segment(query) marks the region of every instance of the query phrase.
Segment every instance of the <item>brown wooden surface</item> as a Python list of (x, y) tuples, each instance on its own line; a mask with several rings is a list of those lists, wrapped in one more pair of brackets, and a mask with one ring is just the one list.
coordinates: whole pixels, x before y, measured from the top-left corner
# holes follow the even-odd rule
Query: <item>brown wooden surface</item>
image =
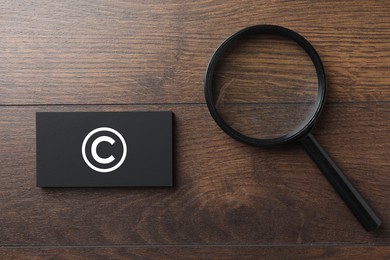
[(382, 246), (364, 246), (360, 245), (354, 246), (339, 246), (335, 245), (321, 246), (276, 246), (272, 247), (236, 246), (172, 246), (162, 245), (149, 247), (137, 246), (127, 246), (105, 247), (92, 248), (90, 247), (67, 247), (55, 248), (51, 247), (31, 248), (0, 248), (0, 257), (7, 259), (11, 257), (18, 258), (26, 258), (34, 260), (43, 258), (48, 259), (57, 259), (61, 258), (70, 259), (75, 259), (79, 258), (86, 259), (168, 259), (332, 259), (336, 260), (363, 259), (388, 259), (390, 256), (390, 248)]
[[(0, 1), (0, 258), (68, 258), (249, 258), (283, 259), (287, 258), (372, 259), (389, 258), (390, 230), (388, 222), (390, 218), (390, 141), (390, 3), (385, 1), (213, 1), (43, 1)], [(223, 39), (246, 26), (265, 23), (282, 25), (297, 31), (313, 44), (323, 60), (329, 79), (328, 103), (314, 133), (356, 186), (378, 212), (383, 221), (382, 229), (372, 233), (366, 233), (333, 190), (301, 147), (293, 145), (268, 149), (250, 147), (232, 140), (218, 128), (209, 114), (203, 98), (203, 77), (210, 56)], [(42, 189), (35, 187), (35, 111), (133, 111), (170, 110), (175, 113), (175, 188), (101, 189)]]

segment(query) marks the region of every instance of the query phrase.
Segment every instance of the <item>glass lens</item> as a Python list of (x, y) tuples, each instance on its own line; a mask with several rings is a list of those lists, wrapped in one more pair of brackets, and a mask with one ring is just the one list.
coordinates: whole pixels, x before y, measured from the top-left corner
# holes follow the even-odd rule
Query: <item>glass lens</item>
[(297, 43), (287, 37), (272, 35), (251, 35), (236, 39), (220, 58), (214, 72), (212, 85), (215, 104), (217, 111), (227, 124), (237, 131), (246, 136), (258, 139), (271, 139), (290, 135), (306, 125), (306, 121), (311, 118), (316, 108), (316, 101), (318, 94), (318, 82), (315, 68), (309, 56)]

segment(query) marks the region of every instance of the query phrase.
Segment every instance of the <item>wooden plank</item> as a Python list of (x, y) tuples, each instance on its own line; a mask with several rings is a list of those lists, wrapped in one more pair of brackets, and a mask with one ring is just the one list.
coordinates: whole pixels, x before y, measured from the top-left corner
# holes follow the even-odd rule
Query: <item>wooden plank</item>
[[(121, 106), (21, 106), (0, 108), (0, 159), (1, 163), (0, 178), (0, 245), (99, 245), (144, 244), (281, 244), (359, 243), (373, 245), (390, 242), (390, 229), (385, 223), (380, 231), (366, 233), (299, 145), (266, 149), (247, 146), (231, 139), (219, 129), (210, 116), (205, 105), (201, 105)], [(175, 115), (175, 188), (99, 189), (42, 189), (35, 187), (35, 111), (130, 111), (135, 110), (172, 110)], [(314, 133), (322, 144), (333, 156), (353, 182), (386, 222), (390, 217), (390, 181), (388, 156), (390, 149), (388, 140), (390, 108), (388, 103), (336, 104), (329, 104)]]
[(204, 102), (203, 91), (203, 78), (208, 61), (216, 47), (229, 35), (247, 26), (257, 24), (276, 24), (288, 27), (300, 33), (313, 43), (323, 59), (329, 78), (329, 101), (390, 101), (389, 79), (390, 49), (390, 6), (387, 1), (354, 1), (353, 5), (347, 2), (321, 1), (295, 1), (287, 3), (283, 1), (270, 1), (244, 2), (228, 1), (220, 2), (207, 0), (184, 3), (153, 1), (94, 1), (90, 2), (72, 0), (64, 1), (1, 1), (0, 6), (0, 72), (0, 104), (102, 104)]
[(37, 248), (33, 247), (27, 248), (0, 248), (0, 257), (6, 259), (33, 259), (31, 260), (52, 258), (59, 259), (300, 259), (304, 258), (315, 259), (373, 259), (388, 259), (390, 256), (390, 247), (380, 246), (349, 246), (344, 246), (243, 246), (131, 246), (109, 247), (55, 247)]

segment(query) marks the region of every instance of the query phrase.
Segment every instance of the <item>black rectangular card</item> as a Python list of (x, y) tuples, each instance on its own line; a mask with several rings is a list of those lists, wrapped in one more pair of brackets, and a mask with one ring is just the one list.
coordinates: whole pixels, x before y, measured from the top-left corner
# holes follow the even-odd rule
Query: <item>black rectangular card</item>
[(37, 182), (37, 187), (101, 187), (172, 186), (173, 181), (172, 174), (173, 169), (172, 160), (172, 112), (166, 111), (162, 112), (36, 112)]

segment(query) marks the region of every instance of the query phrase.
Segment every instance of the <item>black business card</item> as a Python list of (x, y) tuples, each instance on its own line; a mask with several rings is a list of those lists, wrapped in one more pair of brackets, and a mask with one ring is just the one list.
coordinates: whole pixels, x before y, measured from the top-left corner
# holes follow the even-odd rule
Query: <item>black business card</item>
[(162, 112), (36, 112), (37, 183), (37, 187), (97, 187), (172, 186), (172, 173), (173, 169), (172, 160), (172, 112)]

